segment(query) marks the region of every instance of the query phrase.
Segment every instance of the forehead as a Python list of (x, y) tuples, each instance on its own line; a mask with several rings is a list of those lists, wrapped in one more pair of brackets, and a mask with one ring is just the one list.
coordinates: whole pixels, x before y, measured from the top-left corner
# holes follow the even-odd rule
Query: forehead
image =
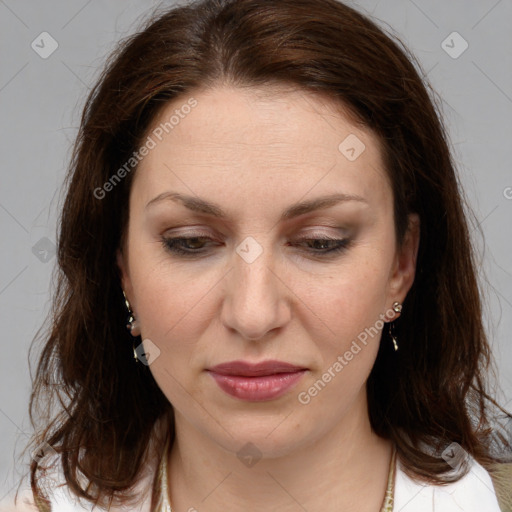
[(374, 201), (387, 201), (390, 190), (383, 166), (379, 141), (370, 131), (356, 124), (341, 105), (323, 97), (303, 91), (269, 87), (260, 89), (221, 86), (206, 90), (199, 90), (176, 99), (164, 106), (152, 123), (147, 135), (156, 143), (139, 165), (133, 185), (147, 201), (166, 190), (177, 190), (204, 196), (205, 191), (215, 191), (216, 199), (229, 201), (234, 193), (244, 195), (253, 201), (264, 198), (283, 201), (288, 196), (292, 201), (308, 193), (334, 191), (363, 195)]

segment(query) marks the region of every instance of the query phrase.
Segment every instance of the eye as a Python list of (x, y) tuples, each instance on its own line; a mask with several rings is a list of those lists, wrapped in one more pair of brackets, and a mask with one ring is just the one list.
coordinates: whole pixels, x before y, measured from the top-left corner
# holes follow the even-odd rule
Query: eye
[(172, 238), (166, 237), (162, 237), (161, 240), (164, 248), (173, 253), (180, 255), (188, 255), (192, 256), (199, 253), (204, 252), (204, 246), (206, 241), (212, 240), (211, 238), (202, 236), (194, 236), (190, 237), (176, 237)]
[[(161, 237), (162, 244), (166, 250), (176, 255), (187, 257), (191, 257), (206, 253), (208, 245), (215, 245), (216, 243), (212, 238), (205, 236), (191, 236), (187, 237)], [(320, 238), (306, 238), (300, 239), (291, 245), (297, 246), (306, 245), (306, 251), (316, 256), (331, 255), (333, 256), (345, 250), (349, 247), (351, 240), (347, 238), (342, 239), (326, 237)], [(207, 242), (214, 242), (213, 244)]]
[(350, 243), (350, 239), (346, 238), (342, 239), (326, 237), (321, 238), (304, 238), (298, 241), (300, 243), (305, 243), (310, 246), (309, 252), (322, 256), (323, 255), (333, 255), (341, 252), (347, 249)]

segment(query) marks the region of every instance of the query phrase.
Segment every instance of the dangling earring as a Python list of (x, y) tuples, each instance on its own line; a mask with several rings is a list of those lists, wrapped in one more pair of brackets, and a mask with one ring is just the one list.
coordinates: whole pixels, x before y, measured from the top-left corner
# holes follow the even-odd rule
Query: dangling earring
[[(389, 334), (392, 340), (395, 352), (398, 350), (397, 338), (394, 334), (394, 323), (393, 321), (389, 323)], [(401, 313), (402, 309), (402, 305), (398, 302), (394, 302), (392, 306), (392, 309), (397, 313)]]
[[(126, 327), (130, 332), (130, 333), (134, 338), (140, 336), (140, 332), (139, 325), (138, 321), (134, 317), (134, 315), (128, 300), (123, 289), (123, 295), (125, 300), (125, 304), (128, 311), (128, 321)], [(133, 347), (133, 351), (134, 359), (139, 363), (139, 359), (137, 354), (134, 340)]]

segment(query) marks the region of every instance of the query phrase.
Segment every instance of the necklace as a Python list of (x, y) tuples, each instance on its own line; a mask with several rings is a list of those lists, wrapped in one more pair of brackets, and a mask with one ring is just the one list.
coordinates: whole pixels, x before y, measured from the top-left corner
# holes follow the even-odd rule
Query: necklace
[[(164, 449), (164, 454), (159, 465), (158, 478), (158, 491), (159, 495), (157, 505), (155, 509), (158, 512), (172, 512), (169, 495), (168, 484), (168, 471), (167, 467), (169, 444), (170, 435), (168, 437)], [(389, 469), (387, 487), (384, 498), (383, 503), (379, 512), (393, 512), (394, 492), (396, 465), (396, 448), (393, 444), (393, 449)]]

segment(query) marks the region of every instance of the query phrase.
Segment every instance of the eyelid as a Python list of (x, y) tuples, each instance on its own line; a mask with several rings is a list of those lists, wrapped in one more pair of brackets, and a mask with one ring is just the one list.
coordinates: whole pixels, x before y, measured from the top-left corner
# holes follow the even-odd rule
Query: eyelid
[[(320, 226), (306, 226), (304, 230), (297, 230), (298, 234), (286, 238), (289, 238), (295, 240), (301, 240), (311, 238), (329, 238), (333, 239), (350, 238), (353, 233), (353, 229), (345, 228), (333, 225), (331, 226)], [(167, 230), (163, 232), (162, 236), (169, 238), (209, 238), (218, 241), (218, 237), (217, 234), (210, 231), (201, 231), (200, 228), (191, 228), (193, 231), (173, 231)], [(331, 231), (317, 231), (319, 230), (326, 229)], [(199, 229), (196, 231), (193, 229)]]
[(189, 232), (187, 231), (183, 232), (179, 231), (174, 231), (170, 232), (166, 231), (161, 235), (167, 238), (214, 238), (214, 235), (210, 232), (193, 231)]
[[(166, 251), (177, 258), (194, 260), (209, 255), (211, 246), (215, 246), (215, 242), (211, 237), (205, 236), (181, 236), (169, 237), (161, 236), (161, 243)], [(296, 246), (302, 243), (313, 242), (334, 242), (334, 246), (327, 248), (303, 248), (300, 252), (308, 253), (311, 258), (321, 261), (326, 261), (334, 259), (340, 256), (352, 246), (354, 239), (351, 237), (334, 237), (323, 235), (316, 236), (312, 235), (296, 239), (290, 244)], [(193, 239), (206, 240), (203, 247), (189, 249), (183, 248), (181, 242), (193, 240)]]
[[(318, 223), (312, 224), (308, 224), (290, 229), (286, 229), (286, 231), (290, 231), (302, 233), (318, 232), (316, 230), (328, 230), (333, 231), (341, 235), (352, 231), (353, 226), (340, 226), (340, 221), (331, 220), (327, 220), (318, 225)], [(179, 225), (172, 228), (168, 228), (164, 233), (171, 232), (173, 236), (210, 236), (214, 233), (218, 232), (218, 228), (207, 228), (185, 225)], [(185, 231), (183, 235), (181, 229), (185, 230), (190, 229), (191, 231)], [(206, 228), (206, 231), (201, 230)]]

